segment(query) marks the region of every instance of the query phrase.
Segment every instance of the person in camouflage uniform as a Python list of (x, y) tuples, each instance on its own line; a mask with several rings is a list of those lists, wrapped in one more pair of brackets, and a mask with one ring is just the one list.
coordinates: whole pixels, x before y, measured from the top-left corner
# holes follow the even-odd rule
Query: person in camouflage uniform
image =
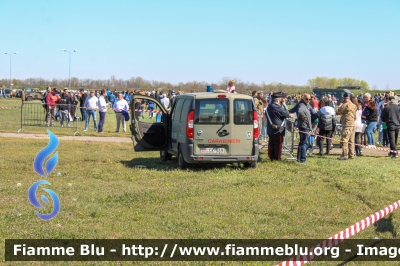
[(337, 159), (341, 160), (353, 159), (355, 155), (355, 149), (354, 145), (355, 139), (355, 124), (357, 107), (351, 102), (349, 93), (344, 93), (343, 102), (339, 106), (337, 113), (341, 115), (342, 134), (341, 138), (342, 146), (342, 156)]

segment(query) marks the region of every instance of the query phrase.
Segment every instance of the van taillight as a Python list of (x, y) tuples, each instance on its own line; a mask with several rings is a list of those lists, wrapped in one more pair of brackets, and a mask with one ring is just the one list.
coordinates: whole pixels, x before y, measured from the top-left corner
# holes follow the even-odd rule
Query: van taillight
[(194, 117), (194, 110), (190, 110), (188, 115), (187, 122), (186, 130), (187, 132), (187, 137), (191, 139), (193, 139), (194, 135), (194, 125), (193, 127), (194, 121), (193, 123)]
[(256, 111), (253, 111), (253, 120), (254, 124), (253, 129), (253, 137), (254, 139), (258, 139), (259, 135), (258, 120), (258, 116)]

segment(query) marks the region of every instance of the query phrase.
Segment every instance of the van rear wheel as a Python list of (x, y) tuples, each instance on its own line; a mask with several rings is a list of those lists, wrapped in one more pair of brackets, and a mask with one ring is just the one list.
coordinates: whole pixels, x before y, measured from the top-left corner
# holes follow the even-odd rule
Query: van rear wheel
[(253, 162), (249, 163), (251, 162), (245, 162), (244, 165), (245, 167), (250, 168), (256, 168), (257, 166), (257, 161)]
[(170, 154), (166, 151), (160, 151), (160, 157), (161, 161), (165, 162), (169, 160), (171, 160), (172, 155)]
[(178, 167), (183, 170), (187, 169), (189, 166), (189, 164), (184, 160), (182, 152), (182, 148), (180, 147), (179, 146), (178, 157)]

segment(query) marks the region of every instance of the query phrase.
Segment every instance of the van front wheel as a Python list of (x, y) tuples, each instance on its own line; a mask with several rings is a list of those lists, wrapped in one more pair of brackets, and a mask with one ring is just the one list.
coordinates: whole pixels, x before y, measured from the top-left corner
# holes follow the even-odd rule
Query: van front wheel
[(183, 170), (187, 169), (189, 166), (189, 164), (184, 160), (182, 152), (182, 148), (180, 147), (179, 146), (178, 157), (178, 167)]
[(161, 161), (165, 162), (169, 160), (171, 160), (171, 153), (170, 155), (167, 151), (163, 150), (165, 151), (160, 151), (160, 157)]

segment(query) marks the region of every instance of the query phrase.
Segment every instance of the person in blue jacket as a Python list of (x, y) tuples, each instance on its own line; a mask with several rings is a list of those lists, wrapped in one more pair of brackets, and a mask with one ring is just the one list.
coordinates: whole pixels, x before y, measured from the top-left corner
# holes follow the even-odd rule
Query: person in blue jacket
[(113, 93), (110, 93), (109, 97), (108, 95), (108, 99), (110, 103), (110, 106), (112, 109), (115, 101), (115, 95)]
[(147, 109), (149, 113), (149, 118), (152, 119), (153, 119), (154, 115), (154, 114), (153, 110), (154, 112), (155, 103), (153, 101), (149, 100), (147, 102)]
[(124, 101), (125, 99), (128, 104), (128, 107), (132, 101), (132, 98), (129, 92), (127, 91), (124, 97)]

